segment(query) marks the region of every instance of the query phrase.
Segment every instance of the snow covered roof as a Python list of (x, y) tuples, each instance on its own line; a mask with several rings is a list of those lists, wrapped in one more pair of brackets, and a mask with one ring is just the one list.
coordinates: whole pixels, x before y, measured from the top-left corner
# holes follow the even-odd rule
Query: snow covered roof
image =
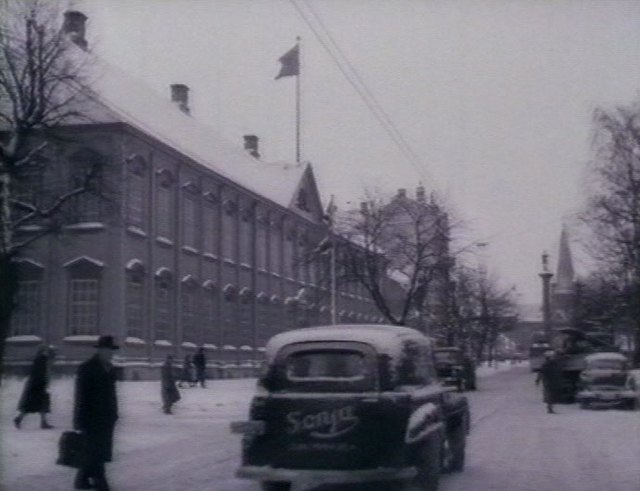
[(87, 56), (88, 85), (92, 93), (89, 97), (99, 104), (89, 111), (91, 120), (98, 122), (124, 122), (174, 149), (184, 155), (247, 189), (288, 209), (294, 194), (305, 171), (311, 164), (298, 164), (266, 163), (256, 159), (238, 145), (234, 145), (223, 138), (208, 126), (182, 111), (166, 97), (162, 97), (140, 81), (92, 53), (80, 52), (77, 56)]
[(416, 330), (406, 327), (383, 325), (346, 324), (296, 329), (278, 334), (268, 341), (266, 348), (266, 356), (269, 361), (273, 359), (280, 349), (286, 345), (303, 342), (324, 341), (343, 341), (362, 342), (372, 345), (378, 352), (389, 355), (393, 359), (397, 359), (401, 353), (403, 340), (411, 339), (430, 346), (429, 339)]

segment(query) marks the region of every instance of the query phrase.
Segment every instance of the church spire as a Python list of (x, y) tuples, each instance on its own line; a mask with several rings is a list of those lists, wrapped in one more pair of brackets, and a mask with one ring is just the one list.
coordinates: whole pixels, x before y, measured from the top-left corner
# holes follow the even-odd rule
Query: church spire
[(574, 286), (574, 271), (571, 253), (566, 226), (563, 225), (560, 238), (555, 289), (556, 293), (572, 293)]

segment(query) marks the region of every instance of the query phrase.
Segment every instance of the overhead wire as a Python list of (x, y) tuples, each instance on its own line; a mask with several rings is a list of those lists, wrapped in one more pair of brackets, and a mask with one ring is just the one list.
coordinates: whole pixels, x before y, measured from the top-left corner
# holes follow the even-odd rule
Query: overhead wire
[[(305, 12), (295, 0), (289, 0), (297, 12), (313, 33), (321, 45), (334, 62), (345, 78), (359, 95), (363, 102), (393, 141), (405, 157), (414, 167), (417, 172), (425, 181), (430, 182), (433, 188), (437, 190), (437, 184), (435, 179), (426, 169), (415, 152), (378, 101), (362, 77), (340, 47), (320, 17), (307, 1), (302, 0), (310, 14)], [(310, 18), (309, 14), (313, 17), (319, 29)]]

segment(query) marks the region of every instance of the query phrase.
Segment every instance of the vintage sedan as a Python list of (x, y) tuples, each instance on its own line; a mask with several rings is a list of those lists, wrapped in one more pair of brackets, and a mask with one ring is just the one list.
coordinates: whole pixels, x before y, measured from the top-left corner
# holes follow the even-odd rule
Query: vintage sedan
[(579, 383), (580, 389), (576, 395), (576, 399), (582, 408), (624, 408), (635, 409), (638, 398), (638, 390), (629, 371), (630, 365), (628, 360), (623, 354), (615, 352), (589, 354), (585, 358), (585, 369), (581, 372)]
[(336, 325), (292, 330), (275, 336), (266, 345), (266, 369), (258, 383), (257, 392), (252, 400), (248, 421), (232, 422), (231, 431), (243, 434), (242, 463), (237, 473), (238, 477), (259, 480), (264, 490), (277, 491), (290, 490), (293, 482), (309, 480), (326, 483), (360, 483), (380, 481), (412, 481), (417, 488), (426, 491), (437, 491), (441, 471), (462, 471), (465, 459), (465, 441), (469, 428), (469, 408), (466, 398), (439, 384), (434, 368), (430, 340), (416, 330), (403, 327), (375, 325)]

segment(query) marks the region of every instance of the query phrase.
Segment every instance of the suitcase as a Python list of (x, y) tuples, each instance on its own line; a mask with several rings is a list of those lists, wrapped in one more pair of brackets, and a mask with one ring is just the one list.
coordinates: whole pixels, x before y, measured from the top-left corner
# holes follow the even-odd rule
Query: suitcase
[(66, 431), (61, 434), (58, 445), (59, 449), (58, 458), (56, 464), (76, 468), (82, 467), (86, 451), (86, 446), (85, 437), (82, 433), (74, 431)]

